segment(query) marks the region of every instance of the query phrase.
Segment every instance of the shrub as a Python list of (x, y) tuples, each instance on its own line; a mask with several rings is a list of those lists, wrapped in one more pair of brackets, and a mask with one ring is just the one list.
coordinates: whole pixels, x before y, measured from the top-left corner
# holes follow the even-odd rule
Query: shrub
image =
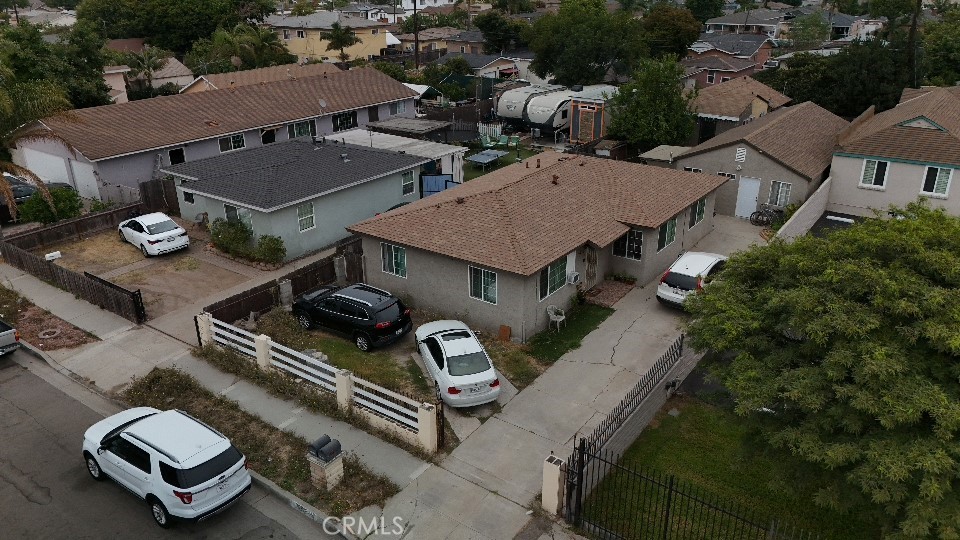
[(261, 235), (258, 240), (256, 250), (256, 258), (261, 261), (274, 264), (278, 264), (282, 262), (286, 256), (286, 249), (282, 239), (280, 237), (271, 235)]
[(109, 209), (115, 206), (116, 202), (109, 200), (107, 201), (93, 200), (90, 206), (90, 213), (95, 213), (104, 211)]
[(27, 222), (36, 221), (46, 224), (52, 223), (59, 220), (72, 218), (80, 215), (83, 205), (78, 193), (72, 189), (62, 188), (49, 191), (53, 202), (53, 209), (39, 191), (35, 193), (25, 202), (21, 206), (19, 210), (21, 220)]
[(251, 250), (250, 245), (253, 235), (252, 229), (243, 222), (228, 221), (221, 218), (217, 218), (210, 224), (211, 238), (213, 243), (218, 249), (231, 255), (247, 257), (251, 256)]

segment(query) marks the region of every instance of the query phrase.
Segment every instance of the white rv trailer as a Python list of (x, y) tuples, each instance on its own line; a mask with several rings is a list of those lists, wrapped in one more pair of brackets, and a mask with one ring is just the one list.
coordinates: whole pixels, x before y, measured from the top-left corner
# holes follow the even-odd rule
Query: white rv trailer
[(501, 95), (498, 101), (496, 110), (497, 116), (503, 120), (518, 123), (525, 120), (525, 112), (528, 101), (535, 96), (546, 93), (559, 91), (565, 89), (565, 87), (556, 85), (533, 85), (507, 90)]

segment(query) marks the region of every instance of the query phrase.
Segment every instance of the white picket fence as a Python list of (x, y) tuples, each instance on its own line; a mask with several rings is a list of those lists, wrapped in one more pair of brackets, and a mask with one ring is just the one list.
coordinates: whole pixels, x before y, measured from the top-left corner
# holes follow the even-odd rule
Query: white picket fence
[(477, 123), (477, 130), (481, 136), (485, 135), (492, 138), (499, 138), (502, 133), (503, 127), (503, 123), (497, 122), (493, 122), (491, 123)]
[(439, 439), (437, 428), (440, 411), (433, 405), (423, 403), (360, 378), (323, 361), (325, 357), (317, 358), (277, 343), (265, 335), (258, 335), (216, 319), (206, 312), (197, 316), (197, 326), (201, 344), (211, 342), (236, 350), (254, 358), (262, 367), (271, 366), (313, 383), (322, 390), (335, 395), (341, 409), (351, 409), (362, 414), (376, 426), (390, 431), (431, 452), (436, 452)]

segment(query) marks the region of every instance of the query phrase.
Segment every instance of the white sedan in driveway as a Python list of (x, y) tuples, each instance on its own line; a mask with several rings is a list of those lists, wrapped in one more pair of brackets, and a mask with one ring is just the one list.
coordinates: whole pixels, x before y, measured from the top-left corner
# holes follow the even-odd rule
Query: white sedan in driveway
[(148, 257), (187, 248), (190, 242), (187, 232), (169, 217), (162, 213), (157, 212), (140, 216), (121, 222), (119, 226), (119, 234), (122, 241), (128, 242), (139, 248), (144, 255)]
[(496, 400), (500, 393), (500, 382), (489, 357), (473, 332), (462, 321), (442, 320), (421, 325), (415, 333), (417, 345), (424, 363), (435, 382), (437, 397), (450, 406), (459, 407), (479, 405)]

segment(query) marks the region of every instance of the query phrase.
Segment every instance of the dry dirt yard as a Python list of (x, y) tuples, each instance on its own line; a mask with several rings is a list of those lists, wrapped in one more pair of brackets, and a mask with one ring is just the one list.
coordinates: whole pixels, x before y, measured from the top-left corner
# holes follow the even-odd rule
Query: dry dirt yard
[(62, 256), (56, 263), (63, 267), (78, 272), (87, 272), (97, 275), (143, 260), (143, 256), (137, 248), (126, 242), (122, 242), (116, 230), (110, 229), (84, 237), (81, 241), (75, 240), (63, 243), (54, 247), (41, 249), (39, 255), (59, 250)]
[(151, 258), (152, 264), (123, 274), (111, 279), (114, 283), (132, 290), (139, 289), (143, 295), (144, 303), (149, 318), (155, 318), (190, 304), (216, 291), (226, 289), (245, 281), (248, 277), (197, 259), (191, 255), (191, 251), (201, 249), (201, 247), (192, 245), (188, 250), (158, 257)]

